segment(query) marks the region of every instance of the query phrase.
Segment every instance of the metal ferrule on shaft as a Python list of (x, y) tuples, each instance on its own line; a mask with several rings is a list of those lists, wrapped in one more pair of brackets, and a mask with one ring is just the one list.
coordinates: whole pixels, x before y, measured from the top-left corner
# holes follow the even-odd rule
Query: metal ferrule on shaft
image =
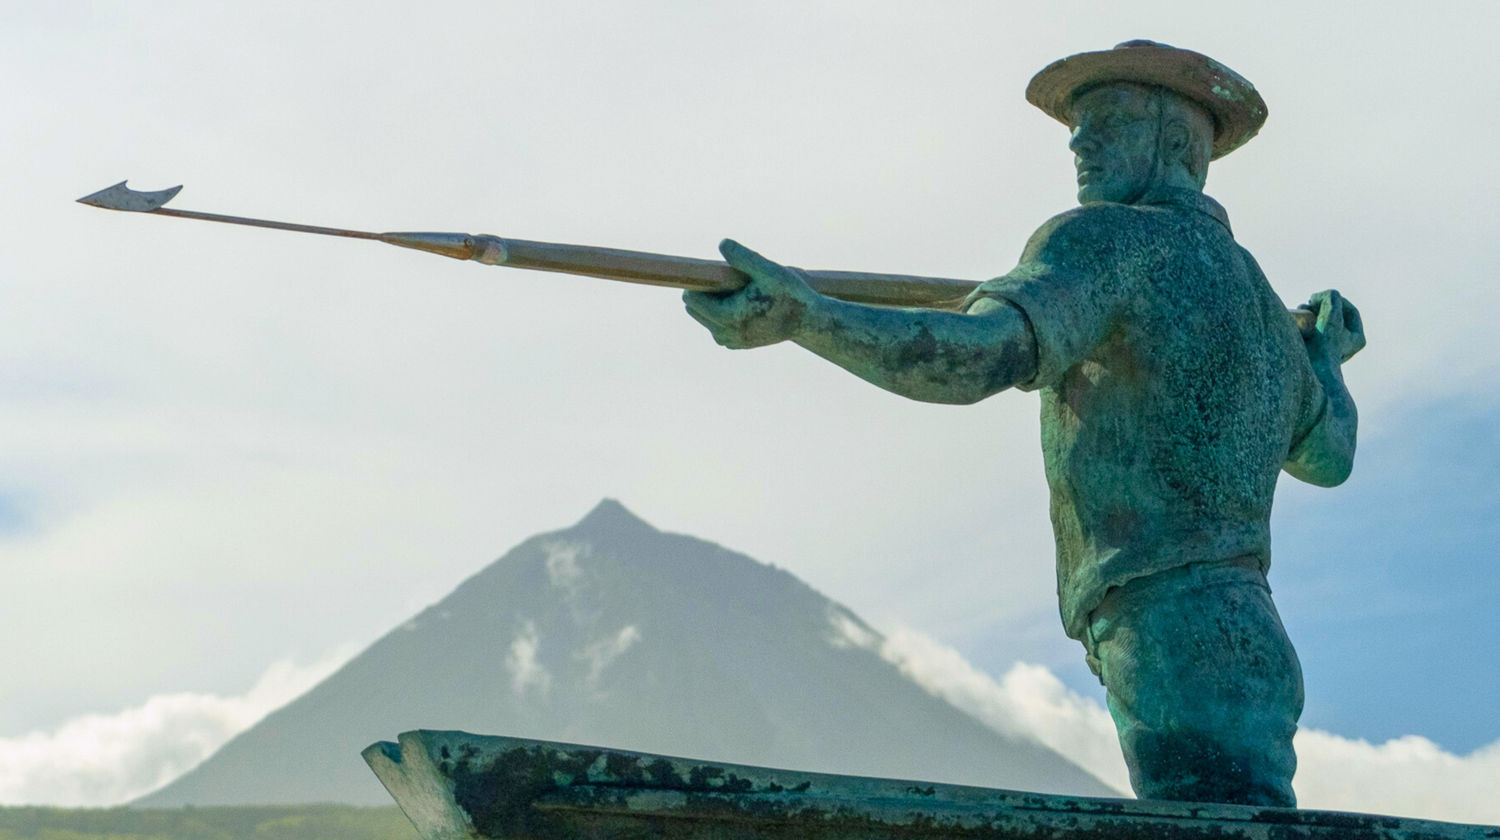
[(388, 232), (377, 235), (379, 241), (405, 248), (409, 248), (442, 255), (457, 259), (468, 260), (475, 257), (475, 238), (466, 234), (456, 233), (422, 232)]

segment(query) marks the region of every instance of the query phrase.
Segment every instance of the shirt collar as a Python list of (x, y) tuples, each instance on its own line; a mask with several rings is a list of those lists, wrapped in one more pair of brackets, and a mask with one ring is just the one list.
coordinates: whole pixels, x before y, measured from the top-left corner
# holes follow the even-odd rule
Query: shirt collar
[(1161, 188), (1150, 192), (1137, 201), (1137, 205), (1173, 206), (1206, 214), (1221, 224), (1233, 235), (1225, 209), (1215, 200), (1199, 191), (1179, 188)]

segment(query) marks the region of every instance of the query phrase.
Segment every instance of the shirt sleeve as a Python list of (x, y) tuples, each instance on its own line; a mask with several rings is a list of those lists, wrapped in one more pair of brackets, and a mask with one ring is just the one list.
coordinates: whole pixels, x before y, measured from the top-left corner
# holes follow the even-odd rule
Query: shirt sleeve
[(1115, 231), (1134, 220), (1111, 218), (1130, 209), (1114, 204), (1105, 208), (1081, 207), (1048, 221), (1031, 237), (1017, 267), (1005, 275), (985, 282), (974, 290), (964, 304), (965, 311), (986, 297), (1011, 303), (1025, 314), (1035, 338), (1038, 365), (1034, 378), (1015, 387), (1030, 391), (1059, 384), (1065, 372), (1085, 359), (1108, 335), (1135, 292), (1135, 274), (1129, 255), (1122, 253)]
[(1320, 450), (1326, 447), (1325, 440), (1331, 432), (1329, 428), (1330, 421), (1329, 397), (1308, 363), (1304, 354), (1298, 357), (1299, 364), (1296, 371), (1301, 397), (1298, 404), (1298, 418), (1293, 430), (1292, 442), (1286, 460), (1290, 464), (1317, 459)]

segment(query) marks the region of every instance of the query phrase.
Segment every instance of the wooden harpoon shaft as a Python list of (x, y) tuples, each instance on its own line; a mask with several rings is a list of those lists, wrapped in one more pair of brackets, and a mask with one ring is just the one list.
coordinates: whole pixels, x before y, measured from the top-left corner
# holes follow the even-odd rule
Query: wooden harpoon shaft
[[(482, 235), (472, 237), (472, 259), (487, 264), (582, 275), (634, 283), (725, 293), (744, 287), (747, 277), (724, 262), (625, 250), (522, 240)], [(977, 281), (935, 277), (820, 270), (802, 270), (811, 287), (825, 295), (847, 301), (885, 306), (957, 309), (977, 285)], [(1292, 309), (1288, 313), (1303, 333), (1313, 330), (1317, 315), (1306, 309)]]
[[(743, 288), (748, 278), (722, 261), (595, 247), (541, 242), (476, 235), (473, 260), (488, 264), (583, 275), (642, 284), (715, 292), (728, 292)], [(889, 306), (956, 308), (978, 284), (974, 281), (920, 276), (817, 270), (802, 271), (812, 288), (823, 294), (846, 301)]]

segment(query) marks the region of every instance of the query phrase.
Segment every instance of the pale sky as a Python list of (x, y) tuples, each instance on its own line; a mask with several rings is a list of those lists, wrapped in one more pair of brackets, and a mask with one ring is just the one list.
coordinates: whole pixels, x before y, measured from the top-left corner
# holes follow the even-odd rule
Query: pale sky
[(1023, 101), (1030, 75), (1060, 56), (1143, 36), (1205, 52), (1250, 78), (1270, 105), (1262, 136), (1211, 168), (1208, 186), (1289, 306), (1335, 286), (1363, 311), (1371, 345), (1345, 371), (1361, 410), (1361, 452), (1352, 481), (1335, 491), (1281, 485), (1272, 583), (1308, 676), (1307, 725), (1350, 740), (1424, 736), (1458, 759), (1500, 740), (1500, 646), (1484, 619), (1495, 603), (1500, 411), (1496, 184), (1499, 80), (1491, 65), (1500, 8), (1489, 2), (1260, 4), (929, 2), (262, 3), (12, 1), (0, 7), (0, 63), (12, 129), (0, 136), (8, 171), (0, 269), (0, 744), (184, 692), (244, 696), (275, 663), (315, 663), (373, 640), (523, 538), (571, 523), (609, 495), (661, 528), (702, 536), (788, 569), (881, 627), (913, 627), (998, 677), (1020, 659), (1045, 666), (1086, 697), (1098, 695), (1057, 621), (1034, 395), (1010, 393), (967, 408), (914, 404), (876, 390), (792, 346), (738, 354), (718, 349), (670, 291), (480, 266), (368, 243), (103, 212), (72, 200), (127, 177), (141, 190), (186, 184), (172, 207), (379, 230), (455, 230), (706, 257), (726, 235), (793, 265), (983, 278), (1007, 271), (1038, 224), (1075, 203), (1065, 130)]

